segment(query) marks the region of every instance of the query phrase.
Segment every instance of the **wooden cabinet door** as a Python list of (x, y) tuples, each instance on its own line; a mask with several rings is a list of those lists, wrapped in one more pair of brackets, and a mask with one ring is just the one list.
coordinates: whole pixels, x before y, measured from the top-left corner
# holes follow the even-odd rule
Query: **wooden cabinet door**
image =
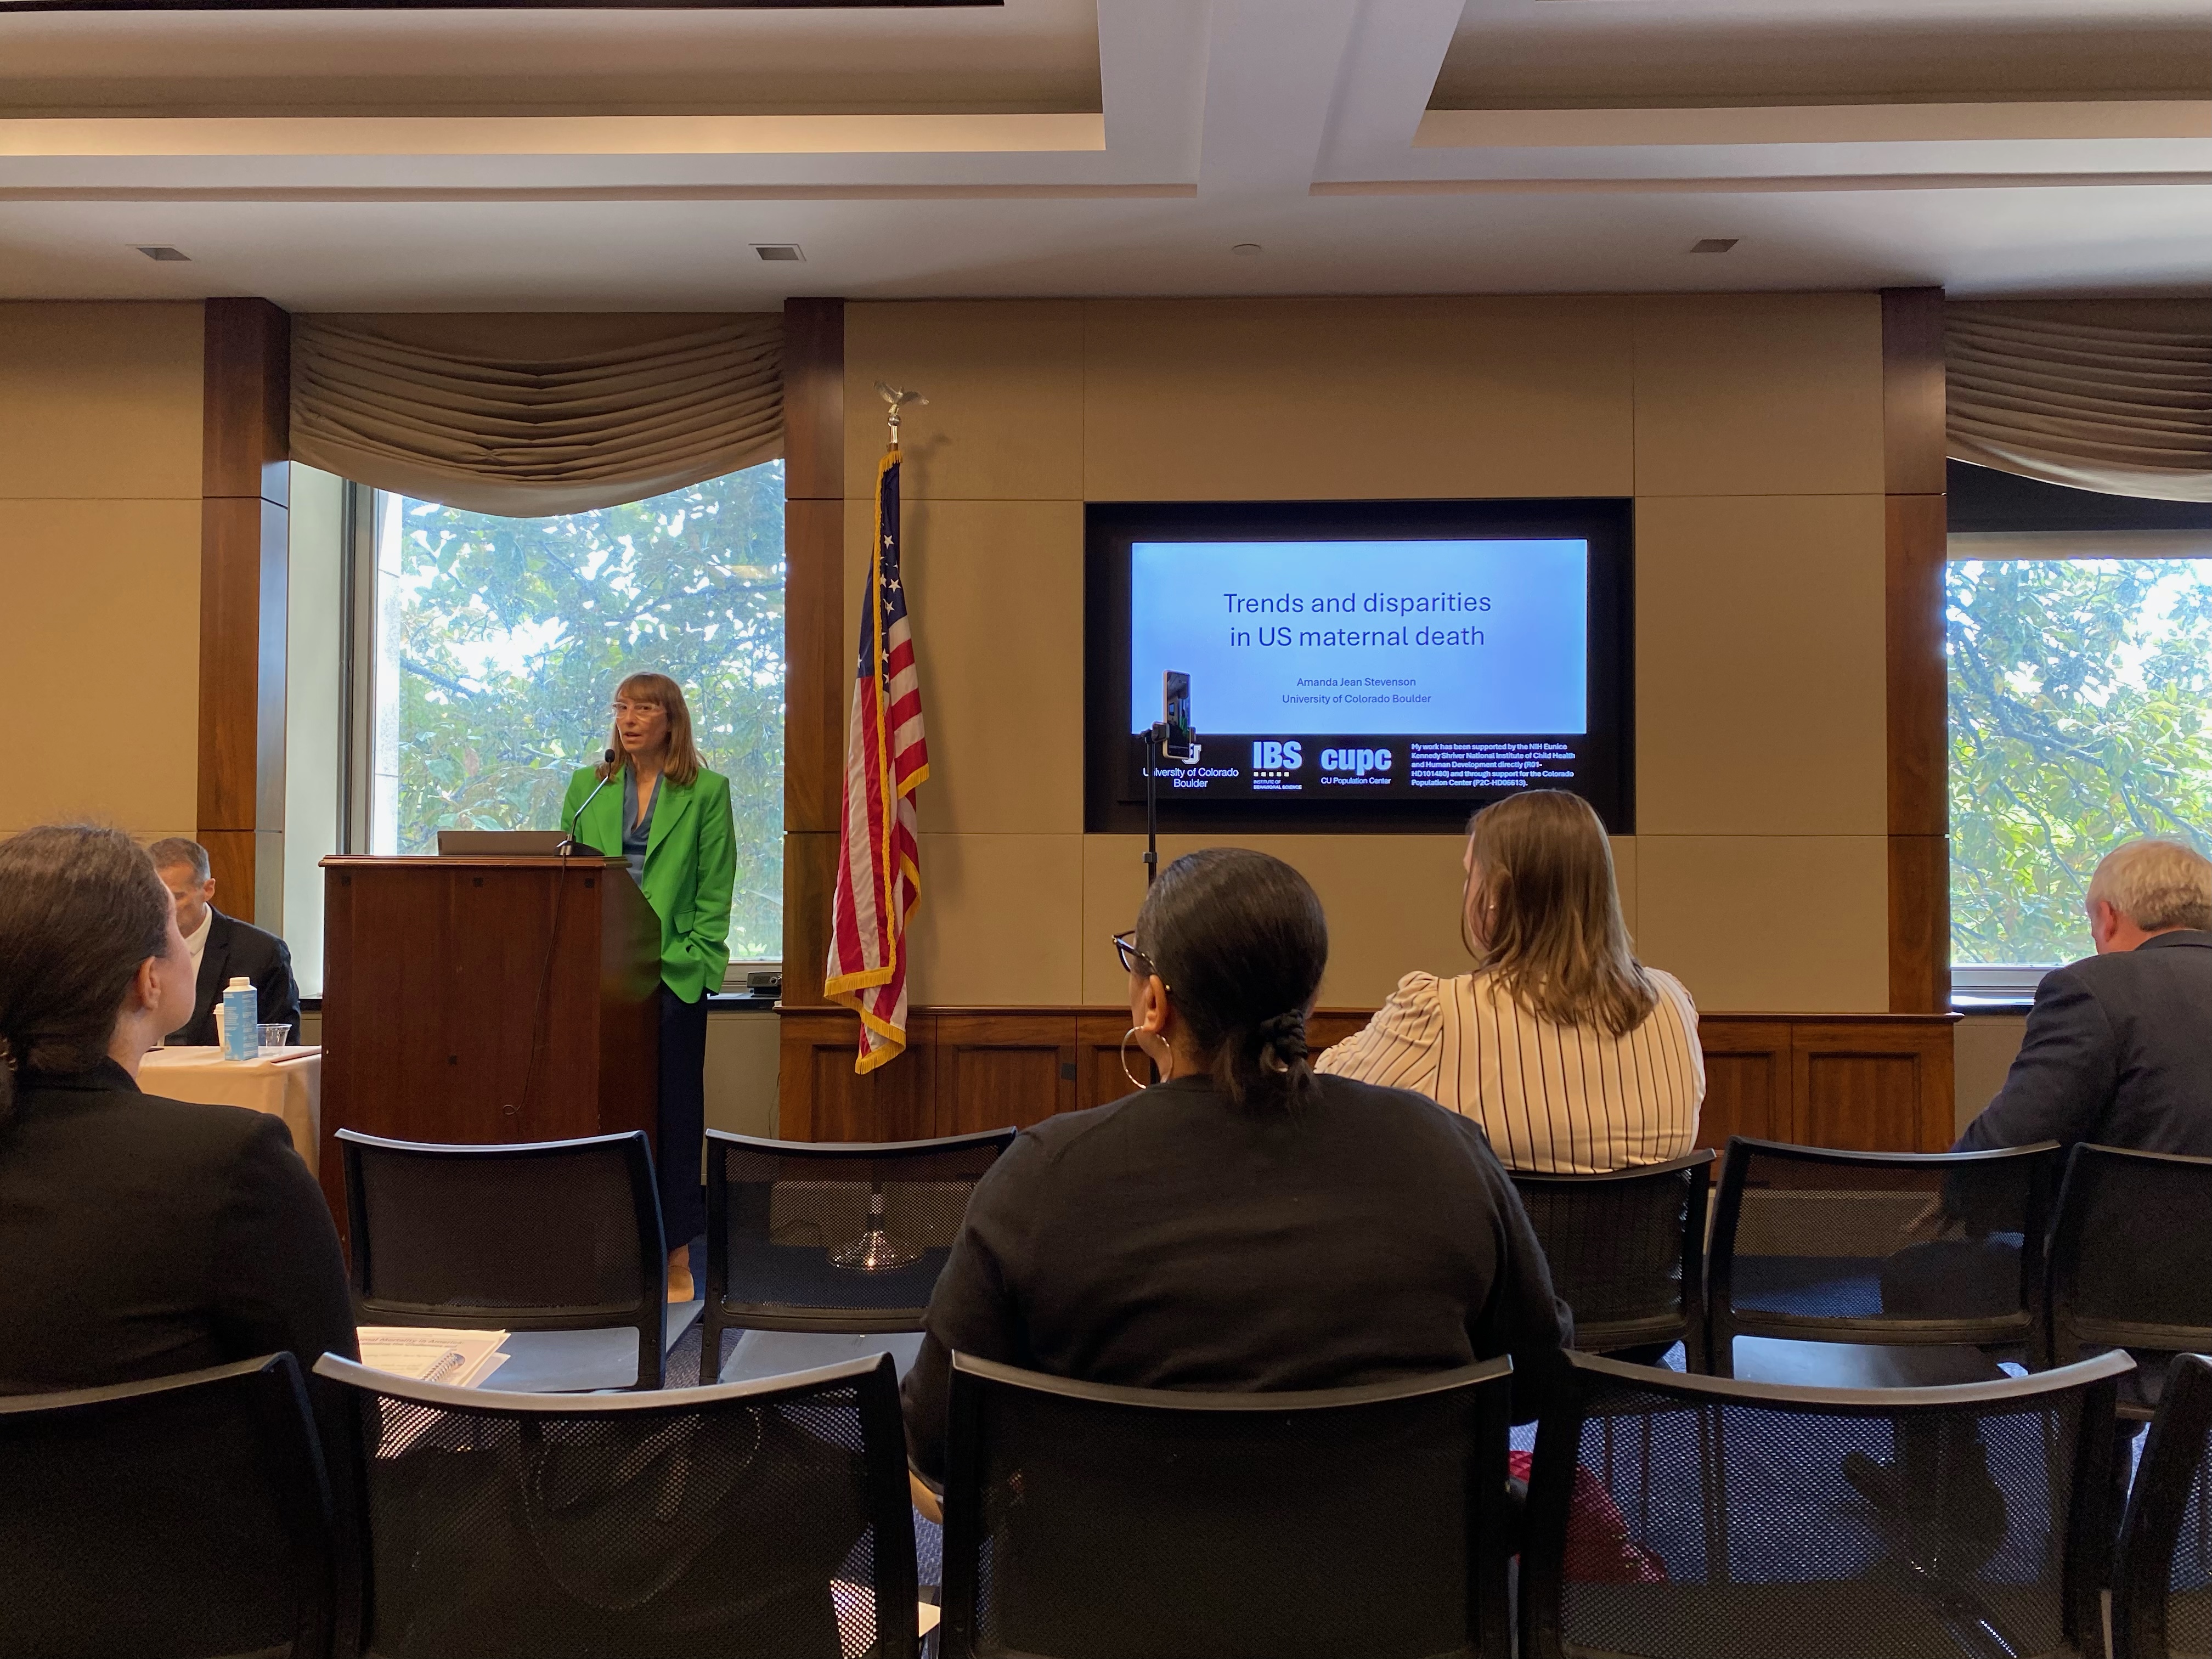
[(937, 1016), (927, 1011), (909, 1014), (906, 1051), (865, 1076), (854, 1073), (858, 1030), (857, 1016), (842, 1008), (786, 1009), (781, 1018), (778, 1136), (798, 1140), (881, 1141), (929, 1139), (936, 1133), (936, 1083), (933, 1035)]
[[(1086, 1109), (1118, 1100), (1157, 1079), (1156, 1068), (1133, 1040), (1122, 1048), (1129, 1027), (1126, 1013), (1085, 1013), (1079, 1017), (1077, 1027), (1078, 1059), (1077, 1108)], [(1131, 1075), (1141, 1081), (1133, 1086)]]
[(1802, 1020), (1794, 1024), (1791, 1056), (1798, 1140), (1805, 1144), (1851, 1150), (1944, 1152), (1951, 1145), (1954, 1086), (1948, 1027), (1940, 1025), (1890, 1025)]
[(937, 1016), (937, 1134), (946, 1135), (983, 1131), (1009, 1126), (1024, 1127), (1075, 1106), (1079, 1097), (1078, 1018), (1072, 1010), (1039, 1010), (1033, 1012), (970, 1013), (941, 1010)]
[(1786, 1141), (1796, 1139), (1791, 1103), (1791, 1025), (1786, 1019), (1732, 1018), (1701, 1018), (1698, 1035), (1703, 1050), (1706, 1084), (1696, 1145), (1722, 1150), (1732, 1134)]

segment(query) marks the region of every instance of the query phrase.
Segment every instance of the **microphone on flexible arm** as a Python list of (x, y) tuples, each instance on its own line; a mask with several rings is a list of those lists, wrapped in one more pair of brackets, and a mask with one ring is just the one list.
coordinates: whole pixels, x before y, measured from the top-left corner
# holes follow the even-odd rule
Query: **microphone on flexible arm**
[[(575, 845), (574, 829), (581, 813), (611, 781), (614, 775), (611, 773), (607, 777), (602, 779), (570, 816), (567, 829), (567, 836), (559, 847), (560, 855), (566, 857), (572, 854)], [(612, 767), (617, 758), (617, 750), (611, 746), (604, 750), (604, 763)]]

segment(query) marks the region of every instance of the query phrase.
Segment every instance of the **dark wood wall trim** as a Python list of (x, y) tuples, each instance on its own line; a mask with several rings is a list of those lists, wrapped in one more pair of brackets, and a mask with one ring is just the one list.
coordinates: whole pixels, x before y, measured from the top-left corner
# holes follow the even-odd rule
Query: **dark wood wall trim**
[(226, 912), (274, 929), (282, 926), (287, 599), (289, 583), (289, 316), (265, 299), (209, 300), (204, 313), (203, 508), (197, 824), (218, 882), (217, 902)]
[(1942, 289), (1888, 289), (1881, 293), (1884, 388), (1889, 1007), (1895, 1013), (1933, 1013), (1950, 1006), (1944, 576), (1947, 478)]
[[(1128, 1024), (1125, 1010), (1077, 1007), (915, 1009), (909, 1013), (908, 1052), (897, 1063), (859, 1078), (852, 1072), (858, 1027), (852, 1013), (833, 1007), (787, 1007), (781, 1011), (779, 1133), (788, 1139), (908, 1140), (1038, 1121), (1059, 1112), (1103, 1104), (1130, 1092), (1130, 1074), (1150, 1080), (1141, 1054), (1121, 1047)], [(1708, 1081), (1698, 1144), (1719, 1146), (1733, 1133), (1860, 1150), (1942, 1151), (1954, 1139), (1953, 1014), (1706, 1014), (1699, 1021)], [(1308, 1032), (1316, 1049), (1341, 1040), (1366, 1024), (1370, 1010), (1316, 1010)]]
[(842, 796), (845, 702), (851, 684), (843, 613), (844, 469), (844, 301), (838, 299), (793, 299), (786, 303), (783, 402), (786, 437), (786, 671), (783, 998), (793, 1006), (823, 1006), (823, 984)]

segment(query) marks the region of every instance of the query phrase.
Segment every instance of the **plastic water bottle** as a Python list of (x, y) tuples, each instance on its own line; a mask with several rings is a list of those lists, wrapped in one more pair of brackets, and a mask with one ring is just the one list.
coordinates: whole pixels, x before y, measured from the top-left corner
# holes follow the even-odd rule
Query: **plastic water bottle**
[(247, 978), (232, 977), (222, 995), (222, 1049), (225, 1060), (252, 1060), (258, 1056), (258, 990)]

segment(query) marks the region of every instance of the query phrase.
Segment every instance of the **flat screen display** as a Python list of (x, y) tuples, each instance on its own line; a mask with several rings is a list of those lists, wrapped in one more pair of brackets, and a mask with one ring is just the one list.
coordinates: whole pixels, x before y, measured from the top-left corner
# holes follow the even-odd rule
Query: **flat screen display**
[(1461, 821), (1474, 806), (1523, 787), (1557, 787), (1584, 795), (1618, 833), (1627, 826), (1627, 524), (1622, 502), (1194, 504), (1091, 508), (1091, 779), (1112, 797), (1086, 817), (1118, 819), (1145, 795), (1146, 733), (1164, 720), (1168, 676), (1186, 684), (1197, 763), (1159, 766), (1159, 794), (1173, 821), (1285, 828), (1416, 828), (1421, 819)]

